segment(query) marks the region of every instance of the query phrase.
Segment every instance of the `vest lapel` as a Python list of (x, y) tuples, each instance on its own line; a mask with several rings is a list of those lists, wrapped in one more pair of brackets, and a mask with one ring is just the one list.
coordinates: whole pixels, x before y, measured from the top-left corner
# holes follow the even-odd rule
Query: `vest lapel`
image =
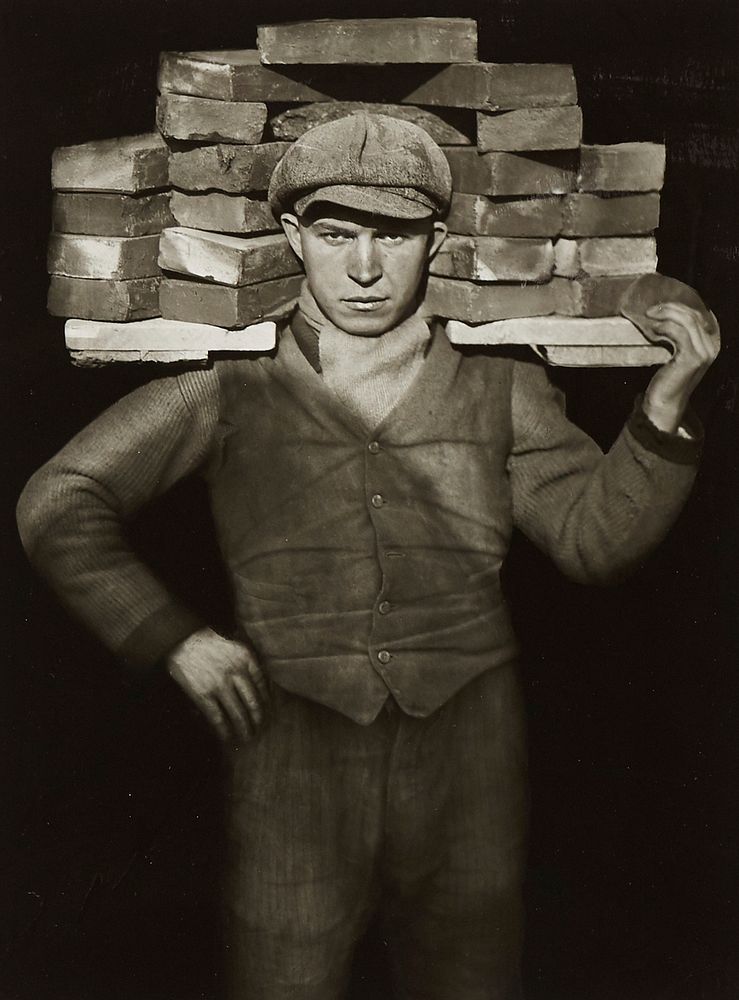
[(425, 437), (439, 427), (446, 414), (449, 391), (457, 375), (461, 356), (451, 345), (442, 326), (436, 323), (432, 328), (432, 339), (427, 355), (417, 374), (402, 397), (375, 430), (376, 435), (382, 433), (396, 441)]
[[(291, 393), (301, 399), (308, 410), (315, 411), (319, 409), (325, 419), (336, 420), (354, 436), (363, 440), (367, 438), (367, 429), (359, 418), (355, 416), (327, 386), (319, 373), (312, 365), (298, 344), (292, 331), (288, 326), (280, 337), (274, 372), (275, 376), (288, 388)], [(317, 408), (315, 402), (316, 398), (320, 399), (321, 405)]]

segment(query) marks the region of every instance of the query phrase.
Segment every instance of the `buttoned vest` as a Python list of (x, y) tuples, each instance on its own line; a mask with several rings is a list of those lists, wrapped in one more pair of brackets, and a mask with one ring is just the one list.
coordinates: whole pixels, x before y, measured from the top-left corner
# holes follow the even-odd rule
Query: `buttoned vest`
[(511, 360), (455, 350), (439, 327), (417, 377), (387, 418), (371, 432), (338, 400), (304, 356), (288, 328), (274, 356), (217, 362), (221, 395), (220, 442), (207, 474), (219, 543), (232, 580), (239, 628), (256, 649), (266, 673), (281, 687), (331, 707), (363, 724), (371, 723), (390, 694), (407, 714), (428, 716), (474, 676), (516, 656), (516, 647), (498, 576), (511, 534), (511, 498), (506, 466), (511, 440)]

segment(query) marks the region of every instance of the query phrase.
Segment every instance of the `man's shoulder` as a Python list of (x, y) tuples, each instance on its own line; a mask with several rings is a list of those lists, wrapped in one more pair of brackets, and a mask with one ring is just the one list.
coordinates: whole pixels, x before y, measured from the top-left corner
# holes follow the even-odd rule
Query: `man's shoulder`
[[(528, 363), (531, 357), (536, 365), (537, 359), (525, 348), (513, 347), (501, 345), (469, 344), (450, 342), (451, 349), (459, 357), (459, 373), (466, 378), (473, 378), (484, 386), (494, 382), (510, 386), (515, 377), (517, 368)], [(446, 332), (442, 329), (442, 335), (446, 336)]]

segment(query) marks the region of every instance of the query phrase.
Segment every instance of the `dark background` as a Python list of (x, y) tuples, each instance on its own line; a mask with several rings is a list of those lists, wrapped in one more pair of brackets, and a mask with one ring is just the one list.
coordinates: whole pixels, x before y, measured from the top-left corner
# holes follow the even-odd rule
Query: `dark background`
[[(100, 410), (153, 373), (143, 369), (74, 370), (64, 355), (62, 322), (45, 315), (45, 244), (50, 223), (49, 163), (54, 146), (147, 131), (153, 126), (157, 56), (161, 50), (253, 47), (256, 22), (314, 16), (458, 14), (479, 19), (481, 58), (493, 61), (560, 61), (574, 64), (588, 141), (666, 140), (669, 155), (659, 242), (660, 269), (695, 286), (718, 314), (726, 347), (695, 399), (707, 431), (705, 457), (695, 491), (681, 519), (658, 554), (628, 584), (604, 591), (568, 585), (523, 539), (514, 544), (506, 579), (527, 656), (533, 811), (525, 973), (530, 1000), (731, 1000), (739, 995), (737, 892), (737, 626), (739, 519), (736, 512), (739, 363), (738, 299), (739, 121), (738, 21), (735, 0), (492, 0), (459, 5), (432, 3), (299, 4), (273, 0), (264, 9), (233, 0), (3, 2), (4, 21), (2, 276), (3, 492), (9, 521), (3, 531), (4, 641), (2, 759), (4, 788), (0, 932), (2, 998), (185, 1000), (218, 997), (218, 879), (222, 853), (218, 751), (178, 691), (161, 678), (143, 690), (127, 687), (110, 655), (69, 620), (24, 561), (11, 517), (15, 500), (29, 474)], [(203, 489), (191, 482), (139, 518), (133, 537), (166, 576), (215, 626), (227, 622), (227, 592), (213, 555), (213, 536)], [(648, 372), (564, 372), (572, 415), (605, 446), (614, 438)], [(360, 952), (354, 997), (384, 997), (382, 939), (374, 934)]]

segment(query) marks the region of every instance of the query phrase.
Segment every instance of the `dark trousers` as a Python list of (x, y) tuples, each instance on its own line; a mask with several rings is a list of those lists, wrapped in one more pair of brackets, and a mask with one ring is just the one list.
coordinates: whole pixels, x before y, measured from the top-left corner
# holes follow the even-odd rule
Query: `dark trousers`
[(278, 690), (273, 716), (256, 741), (234, 754), (230, 791), (230, 855), (227, 893), (229, 1000), (339, 1000), (345, 995), (354, 947), (374, 913), (382, 915), (397, 997), (403, 1000), (515, 1000), (520, 997), (519, 968), (522, 931), (521, 885), (524, 861), (527, 805), (524, 717), (516, 668), (513, 664), (484, 673), (428, 718), (412, 718), (391, 706), (366, 728), (317, 704)]

